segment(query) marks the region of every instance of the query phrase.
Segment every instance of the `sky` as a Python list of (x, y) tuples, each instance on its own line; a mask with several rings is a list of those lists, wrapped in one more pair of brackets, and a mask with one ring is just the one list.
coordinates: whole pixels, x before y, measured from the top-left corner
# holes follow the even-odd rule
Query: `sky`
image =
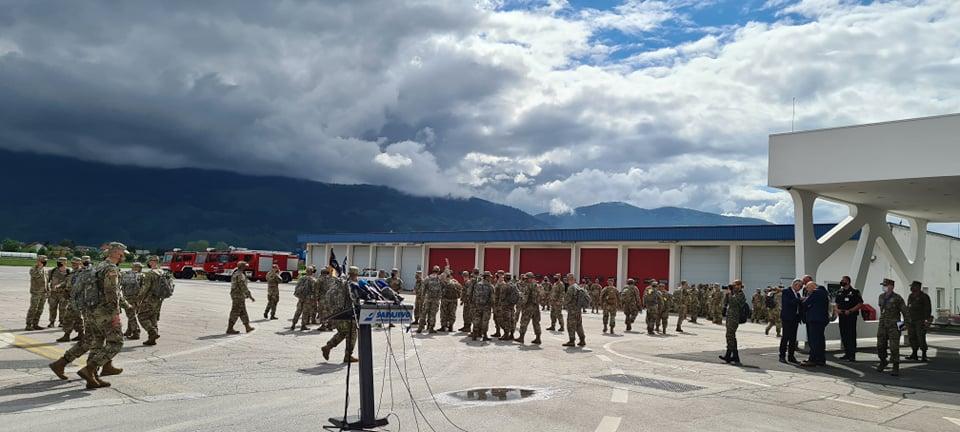
[[(618, 200), (642, 207), (678, 206), (781, 223), (793, 222), (792, 204), (787, 193), (766, 187), (768, 134), (789, 131), (837, 126), (960, 112), (960, 2), (953, 0), (853, 1), (831, 0), (602, 0), (486, 0), (452, 1), (354, 0), (348, 2), (231, 0), (191, 1), (58, 1), (2, 0), (0, 10), (0, 148), (143, 166), (215, 168), (260, 175), (278, 175), (337, 183), (387, 185), (418, 196), (480, 197), (531, 212), (565, 213), (578, 206)], [(818, 205), (817, 221), (839, 220), (847, 211), (840, 206)]]

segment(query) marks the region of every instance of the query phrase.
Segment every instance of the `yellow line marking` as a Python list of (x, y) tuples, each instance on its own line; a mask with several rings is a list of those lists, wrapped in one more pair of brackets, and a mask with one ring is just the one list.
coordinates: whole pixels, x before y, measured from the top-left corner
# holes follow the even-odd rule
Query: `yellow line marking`
[[(15, 347), (20, 348), (50, 360), (56, 360), (64, 355), (65, 351), (57, 347), (55, 343), (45, 343), (23, 335), (18, 335), (9, 332), (7, 333), (0, 333), (0, 339)], [(85, 363), (85, 356), (84, 356), (74, 362), (80, 361), (80, 365)], [(0, 331), (8, 330), (0, 326)]]

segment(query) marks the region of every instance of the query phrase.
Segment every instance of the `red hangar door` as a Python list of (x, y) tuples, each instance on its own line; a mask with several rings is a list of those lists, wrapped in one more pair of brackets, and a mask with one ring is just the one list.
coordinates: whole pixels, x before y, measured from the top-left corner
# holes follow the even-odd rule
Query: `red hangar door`
[(458, 281), (462, 282), (461, 272), (465, 270), (471, 272), (475, 265), (475, 248), (430, 248), (429, 252), (427, 269), (424, 273), (424, 278), (435, 265), (443, 269), (445, 265), (445, 260), (449, 260), (451, 270)]
[[(580, 250), (580, 278), (588, 278), (591, 282), (599, 277), (601, 286), (605, 286), (607, 277), (617, 278), (617, 266), (618, 250), (615, 248), (584, 248)], [(617, 281), (614, 283), (622, 285), (622, 281)]]
[(510, 269), (510, 248), (484, 248), (484, 261), (483, 270), (495, 273), (500, 269), (507, 273)]
[[(664, 281), (668, 279), (669, 275), (669, 263), (670, 253), (669, 249), (628, 249), (627, 264), (627, 277), (636, 279), (638, 288), (644, 290), (647, 285), (643, 280), (650, 279), (655, 279), (659, 281)], [(674, 284), (675, 280), (668, 283)]]
[(520, 273), (531, 272), (538, 276), (559, 274), (564, 275), (570, 272), (571, 250), (560, 248), (529, 248), (525, 249), (521, 248), (519, 268)]

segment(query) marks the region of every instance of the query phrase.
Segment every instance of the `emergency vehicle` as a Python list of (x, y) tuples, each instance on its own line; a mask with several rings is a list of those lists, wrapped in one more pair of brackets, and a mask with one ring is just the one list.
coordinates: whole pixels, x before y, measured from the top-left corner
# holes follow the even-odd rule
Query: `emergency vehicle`
[(165, 271), (171, 272), (175, 278), (182, 279), (191, 279), (196, 275), (198, 266), (196, 262), (198, 254), (197, 252), (185, 252), (179, 249), (175, 249), (164, 254), (161, 264), (161, 268)]
[(217, 274), (217, 280), (229, 280), (235, 271), (239, 261), (246, 261), (248, 265), (246, 271), (248, 279), (252, 281), (266, 281), (266, 275), (271, 269), (273, 264), (277, 264), (280, 270), (280, 276), (285, 283), (297, 278), (299, 274), (299, 257), (294, 253), (275, 251), (244, 250), (234, 250), (224, 258), (219, 259), (224, 262), (221, 269)]

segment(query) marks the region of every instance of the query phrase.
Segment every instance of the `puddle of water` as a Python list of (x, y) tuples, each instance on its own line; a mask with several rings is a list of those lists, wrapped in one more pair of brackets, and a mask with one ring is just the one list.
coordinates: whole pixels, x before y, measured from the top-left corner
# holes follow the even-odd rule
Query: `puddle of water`
[(528, 398), (534, 396), (537, 392), (536, 390), (528, 389), (502, 388), (482, 388), (476, 389), (454, 392), (449, 395), (463, 401), (514, 401)]

